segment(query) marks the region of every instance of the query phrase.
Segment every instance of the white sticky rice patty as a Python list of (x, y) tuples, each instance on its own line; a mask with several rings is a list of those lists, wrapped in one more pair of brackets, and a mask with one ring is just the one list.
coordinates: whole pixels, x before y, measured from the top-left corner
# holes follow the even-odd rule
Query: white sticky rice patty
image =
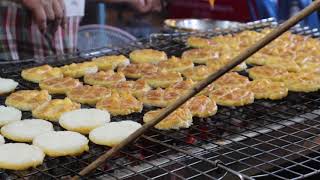
[(112, 147), (112, 146), (116, 146), (142, 126), (138, 123), (133, 121), (122, 121), (120, 122), (112, 122), (105, 125), (106, 126), (99, 127), (91, 131), (89, 135), (89, 139), (94, 143), (100, 145), (104, 145)]
[(70, 131), (73, 131), (78, 132), (84, 134), (89, 134), (90, 131), (96, 128), (104, 125), (109, 122), (110, 122), (110, 114), (106, 111), (101, 110), (97, 109), (79, 109), (73, 111), (64, 113), (60, 118), (59, 123), (62, 127)]
[(8, 93), (14, 91), (19, 84), (19, 83), (11, 79), (0, 78), (0, 94), (3, 94)]
[(11, 123), (6, 125), (1, 128), (1, 134), (7, 138), (8, 139), (19, 142), (32, 142), (32, 141), (36, 136), (49, 132), (54, 131), (52, 123), (44, 120), (36, 119), (27, 119), (29, 120), (24, 120)]
[(1, 127), (5, 125), (16, 121), (20, 121), (22, 117), (22, 113), (21, 111), (17, 109), (12, 107), (0, 106), (0, 127)]
[(48, 133), (42, 134), (38, 136), (33, 139), (33, 145), (37, 146), (44, 151), (47, 155), (52, 157), (67, 156), (74, 156), (82, 154), (84, 151), (88, 151), (89, 149), (88, 143), (89, 141), (87, 138), (79, 133), (75, 132), (67, 131), (53, 131)]
[(35, 167), (39, 165), (43, 162), (45, 155), (43, 151), (39, 148), (35, 146), (22, 143), (10, 143), (6, 144), (0, 145), (0, 168), (6, 169), (17, 170), (23, 170), (27, 169), (31, 167)]

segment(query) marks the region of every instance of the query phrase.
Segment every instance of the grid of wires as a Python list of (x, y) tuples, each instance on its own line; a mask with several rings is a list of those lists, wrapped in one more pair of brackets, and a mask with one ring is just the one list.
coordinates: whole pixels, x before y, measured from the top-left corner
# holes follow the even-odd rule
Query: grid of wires
[[(237, 108), (220, 107), (218, 112), (214, 117), (194, 120), (194, 125), (187, 129), (176, 131), (163, 131), (152, 129), (140, 138), (133, 144), (127, 147), (114, 157), (102, 165), (94, 172), (88, 176), (80, 178), (87, 179), (97, 178), (102, 179), (198, 179), (204, 180), (208, 179), (239, 178), (243, 177), (257, 179), (299, 179), (317, 174), (320, 166), (320, 95), (318, 91), (314, 93), (290, 93), (288, 97), (280, 101), (257, 100), (253, 105)], [(43, 165), (26, 171), (16, 171), (0, 170), (0, 179), (60, 179), (78, 175), (78, 172), (108, 150), (109, 148), (90, 144), (90, 151), (78, 157), (46, 158)], [(145, 41), (141, 43), (133, 44), (125, 48), (113, 49), (101, 49), (93, 52), (81, 52), (63, 57), (53, 57), (45, 59), (50, 65), (59, 66), (73, 62), (81, 62), (96, 56), (104, 54), (122, 54), (127, 55), (133, 49), (149, 47), (165, 51), (170, 55), (180, 55), (187, 48), (184, 42), (189, 34), (177, 34), (173, 35), (155, 35), (151, 42)], [(43, 64), (44, 60), (30, 60), (16, 63), (2, 63), (0, 67), (0, 76), (14, 79), (20, 83), (19, 89), (38, 89), (37, 85), (21, 79), (20, 74), (21, 69)], [(256, 30), (274, 25), (271, 19), (247, 24), (247, 28)], [(141, 122), (144, 113), (149, 110), (145, 108), (144, 112), (124, 117), (114, 117), (111, 121), (119, 121), (128, 119)], [(297, 27), (294, 32), (306, 35), (319, 36), (319, 31)], [(31, 118), (31, 113), (24, 112), (23, 118)], [(4, 104), (5, 97), (0, 96), (0, 104)], [(55, 124), (55, 130), (63, 130), (59, 125)], [(230, 33), (225, 31), (220, 33)], [(206, 34), (210, 36), (215, 34)]]

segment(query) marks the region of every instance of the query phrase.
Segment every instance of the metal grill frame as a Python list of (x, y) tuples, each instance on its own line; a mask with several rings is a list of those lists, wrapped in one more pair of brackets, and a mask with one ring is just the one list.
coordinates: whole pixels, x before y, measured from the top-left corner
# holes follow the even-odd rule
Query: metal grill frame
[[(301, 179), (319, 173), (320, 169), (320, 116), (320, 92), (310, 93), (290, 93), (286, 100), (276, 101), (257, 100), (253, 105), (237, 108), (219, 107), (218, 114), (211, 118), (201, 119), (195, 118), (192, 128), (176, 131), (161, 131), (153, 129), (121, 152), (118, 156), (111, 159), (93, 173), (83, 179), (96, 178), (101, 179), (196, 179), (250, 178), (257, 179)], [(82, 62), (98, 56), (109, 54), (128, 54), (131, 50), (139, 48), (152, 48), (165, 51), (170, 55), (179, 55), (186, 49), (185, 42), (186, 38), (191, 35), (200, 35), (196, 33), (179, 33), (175, 34), (153, 34), (150, 39), (145, 39), (122, 48), (106, 48), (85, 52), (79, 52), (58, 57), (48, 57), (44, 59), (33, 59), (17, 62), (19, 66), (11, 62), (0, 62), (0, 76), (14, 79), (20, 82), (19, 89), (38, 89), (37, 85), (21, 79), (19, 72), (23, 69), (48, 63), (55, 66), (60, 66), (74, 62)], [(0, 178), (21, 179), (59, 179), (77, 175), (79, 171), (105, 152), (109, 148), (90, 144), (90, 151), (79, 157), (46, 158), (43, 166), (24, 171), (0, 171)], [(273, 18), (252, 22), (240, 28), (202, 34), (204, 37), (237, 32), (246, 29), (256, 30), (277, 25)], [(320, 35), (319, 30), (296, 26), (292, 31), (296, 33), (318, 38)], [(145, 108), (142, 114), (135, 114), (123, 117), (113, 117), (111, 121), (119, 121), (129, 119), (141, 122), (143, 113), (150, 109)], [(30, 118), (32, 114), (25, 112), (22, 117)], [(0, 96), (0, 104), (4, 104), (5, 97)], [(55, 124), (55, 130), (63, 130), (59, 125)], [(61, 98), (60, 95), (52, 98)]]

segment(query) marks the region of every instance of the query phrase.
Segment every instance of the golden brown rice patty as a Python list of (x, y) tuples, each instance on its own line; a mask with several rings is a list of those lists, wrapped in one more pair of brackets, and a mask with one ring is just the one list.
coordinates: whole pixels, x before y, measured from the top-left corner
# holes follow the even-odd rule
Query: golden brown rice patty
[(215, 88), (223, 87), (227, 87), (225, 86), (232, 87), (246, 87), (250, 82), (249, 78), (246, 77), (241, 75), (236, 72), (231, 72), (227, 73), (214, 82), (214, 85), (217, 87)]
[(172, 72), (181, 72), (187, 69), (193, 68), (194, 66), (193, 62), (190, 60), (182, 59), (172, 56), (169, 60), (165, 61), (163, 61), (159, 62), (158, 67), (162, 70), (164, 70)]
[(68, 65), (66, 65), (60, 68), (65, 76), (69, 77), (78, 78), (82, 77), (87, 74), (92, 74), (97, 72), (98, 70), (98, 69), (97, 65), (93, 62), (82, 62), (84, 63), (79, 63), (75, 64), (75, 63)]
[(311, 92), (318, 91), (320, 88), (320, 75), (316, 73), (289, 73), (284, 79), (284, 81), (283, 81), (290, 91), (297, 92)]
[(24, 111), (30, 111), (43, 104), (51, 100), (51, 96), (49, 95), (48, 91), (44, 90), (39, 91), (37, 90), (21, 90), (13, 93), (6, 98), (6, 102), (4, 103), (8, 106), (11, 106), (21, 110)]
[(165, 88), (169, 87), (169, 86), (178, 82), (183, 81), (183, 79), (180, 73), (176, 72), (160, 71), (158, 71), (158, 72), (150, 74), (145, 75), (142, 79), (146, 81), (151, 87), (158, 88), (158, 87)]
[(130, 56), (131, 62), (136, 63), (150, 63), (155, 64), (160, 62), (161, 61), (167, 60), (167, 56), (165, 52), (151, 49), (139, 49), (141, 50), (136, 50), (131, 52), (129, 56)]
[(216, 89), (210, 93), (210, 98), (212, 98), (218, 105), (225, 106), (243, 106), (248, 104), (252, 104), (254, 101), (254, 93), (245, 88), (233, 87), (223, 87)]
[(199, 93), (196, 95), (200, 95), (209, 96), (209, 95), (215, 88), (215, 87), (214, 83), (212, 83), (209, 85), (203, 90)]
[(200, 49), (193, 49), (185, 51), (182, 55), (182, 59), (190, 60), (194, 63), (201, 64), (205, 64), (210, 60), (215, 59), (216, 58), (214, 57), (218, 55), (211, 49), (207, 48), (204, 48)]
[(108, 70), (110, 71), (101, 71), (97, 73), (93, 74), (88, 74), (84, 76), (84, 82), (91, 85), (95, 85), (107, 87), (113, 87), (116, 83), (121, 82), (126, 80), (126, 79), (123, 73), (119, 72), (119, 73), (114, 72), (113, 70)]
[(63, 77), (63, 74), (59, 68), (54, 68), (48, 65), (44, 65), (42, 66), (36, 67), (28, 69), (22, 70), (21, 75), (23, 78), (24, 79), (35, 83), (39, 83), (40, 81), (52, 78), (59, 78)]
[(158, 71), (158, 67), (152, 64), (146, 63), (142, 64), (131, 64), (125, 67), (122, 67), (118, 69), (118, 72), (122, 72), (127, 78), (133, 78), (135, 79), (142, 78), (144, 75), (154, 73)]
[[(180, 108), (176, 110), (163, 120), (155, 126), (156, 129), (165, 130), (175, 129), (188, 128), (192, 125), (193, 120), (192, 118), (192, 114), (188, 108)], [(153, 120), (163, 109), (157, 109), (159, 110), (150, 111), (145, 114), (143, 118), (144, 123), (147, 123)]]
[(209, 68), (210, 67), (203, 65), (199, 65), (201, 66), (195, 66), (194, 68), (183, 71), (182, 73), (184, 76), (185, 77), (193, 80), (194, 81), (201, 81), (208, 77), (210, 74), (215, 72), (216, 71)]
[(51, 94), (66, 94), (66, 93), (74, 88), (80, 87), (83, 86), (82, 81), (81, 83), (78, 79), (74, 79), (70, 77), (66, 77), (62, 78), (54, 78), (46, 80), (40, 82), (39, 85), (41, 89), (46, 90)]
[[(229, 61), (232, 59), (219, 59), (221, 60), (216, 60), (208, 61), (207, 64), (208, 68), (211, 69), (212, 72), (218, 71), (219, 70), (226, 66), (226, 65), (231, 62)], [(231, 70), (234, 71), (242, 71), (247, 69), (247, 67), (246, 63), (241, 63), (241, 64), (237, 66), (233, 69)]]
[(251, 68), (248, 70), (250, 78), (254, 79), (268, 79), (274, 81), (283, 81), (285, 77), (289, 74), (288, 71), (284, 70), (285, 69), (280, 68), (265, 66), (257, 66), (252, 68)]
[(111, 115), (115, 116), (122, 115), (128, 115), (137, 112), (141, 112), (143, 108), (143, 106), (142, 102), (139, 101), (133, 96), (129, 93), (121, 93), (113, 92), (111, 96), (103, 99), (98, 102), (96, 106), (98, 108), (96, 109), (107, 110)]
[(113, 86), (113, 90), (114, 89), (119, 92), (125, 92), (129, 93), (129, 92), (136, 97), (138, 97), (142, 95), (144, 93), (150, 90), (151, 90), (151, 88), (144, 80), (140, 79), (136, 81), (125, 81), (119, 82)]
[(68, 98), (64, 98), (66, 99), (55, 99), (45, 103), (32, 110), (32, 113), (33, 117), (46, 120), (53, 121), (58, 121), (60, 117), (63, 113), (78, 109), (80, 109), (81, 105), (77, 103), (73, 102)]
[(67, 92), (67, 97), (76, 102), (83, 104), (95, 105), (98, 101), (111, 95), (111, 90), (107, 88), (98, 86), (92, 86), (86, 85), (84, 86), (72, 89), (71, 91)]
[(117, 68), (118, 67), (126, 66), (130, 64), (130, 62), (128, 58), (122, 55), (112, 55), (108, 56), (104, 56), (96, 58), (95, 58), (91, 61), (93, 62), (97, 65), (99, 70), (113, 70)]
[(248, 89), (254, 93), (256, 99), (267, 99), (276, 100), (281, 99), (287, 96), (288, 94), (288, 89), (283, 82), (274, 82), (270, 80), (266, 79), (258, 79), (253, 81), (248, 85)]
[(216, 102), (206, 96), (202, 95), (201, 95), (194, 97), (185, 104), (184, 107), (188, 108), (191, 112), (194, 117), (198, 117), (203, 118), (209, 117), (215, 115), (217, 112), (217, 107)]
[(274, 57), (265, 61), (265, 65), (268, 66), (272, 67), (279, 68), (286, 70), (290, 72), (299, 72), (301, 70), (297, 63), (292, 59), (285, 58), (279, 57)]
[(166, 89), (166, 91), (174, 91), (178, 92), (182, 94), (184, 94), (188, 91), (193, 87), (195, 83), (190, 79), (186, 79), (186, 80), (178, 82), (174, 84), (173, 84)]
[(187, 44), (189, 47), (198, 48), (206, 48), (210, 47), (214, 45), (213, 41), (210, 39), (209, 39), (198, 37), (197, 37), (192, 36), (187, 39)]
[(175, 91), (167, 91), (160, 88), (157, 88), (159, 89), (151, 90), (145, 93), (140, 97), (139, 96), (139, 100), (143, 102), (144, 105), (148, 106), (161, 107), (165, 107), (169, 105), (181, 96), (181, 92)]

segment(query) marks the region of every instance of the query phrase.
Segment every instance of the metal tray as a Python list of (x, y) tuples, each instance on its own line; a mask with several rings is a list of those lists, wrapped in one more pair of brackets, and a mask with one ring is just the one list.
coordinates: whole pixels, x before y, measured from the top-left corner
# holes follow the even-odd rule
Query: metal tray
[(222, 31), (226, 29), (236, 29), (242, 26), (243, 26), (243, 24), (238, 22), (228, 21), (215, 20), (207, 19), (166, 19), (164, 22), (165, 26), (169, 28), (180, 30), (191, 31), (198, 31), (202, 32), (213, 31)]

